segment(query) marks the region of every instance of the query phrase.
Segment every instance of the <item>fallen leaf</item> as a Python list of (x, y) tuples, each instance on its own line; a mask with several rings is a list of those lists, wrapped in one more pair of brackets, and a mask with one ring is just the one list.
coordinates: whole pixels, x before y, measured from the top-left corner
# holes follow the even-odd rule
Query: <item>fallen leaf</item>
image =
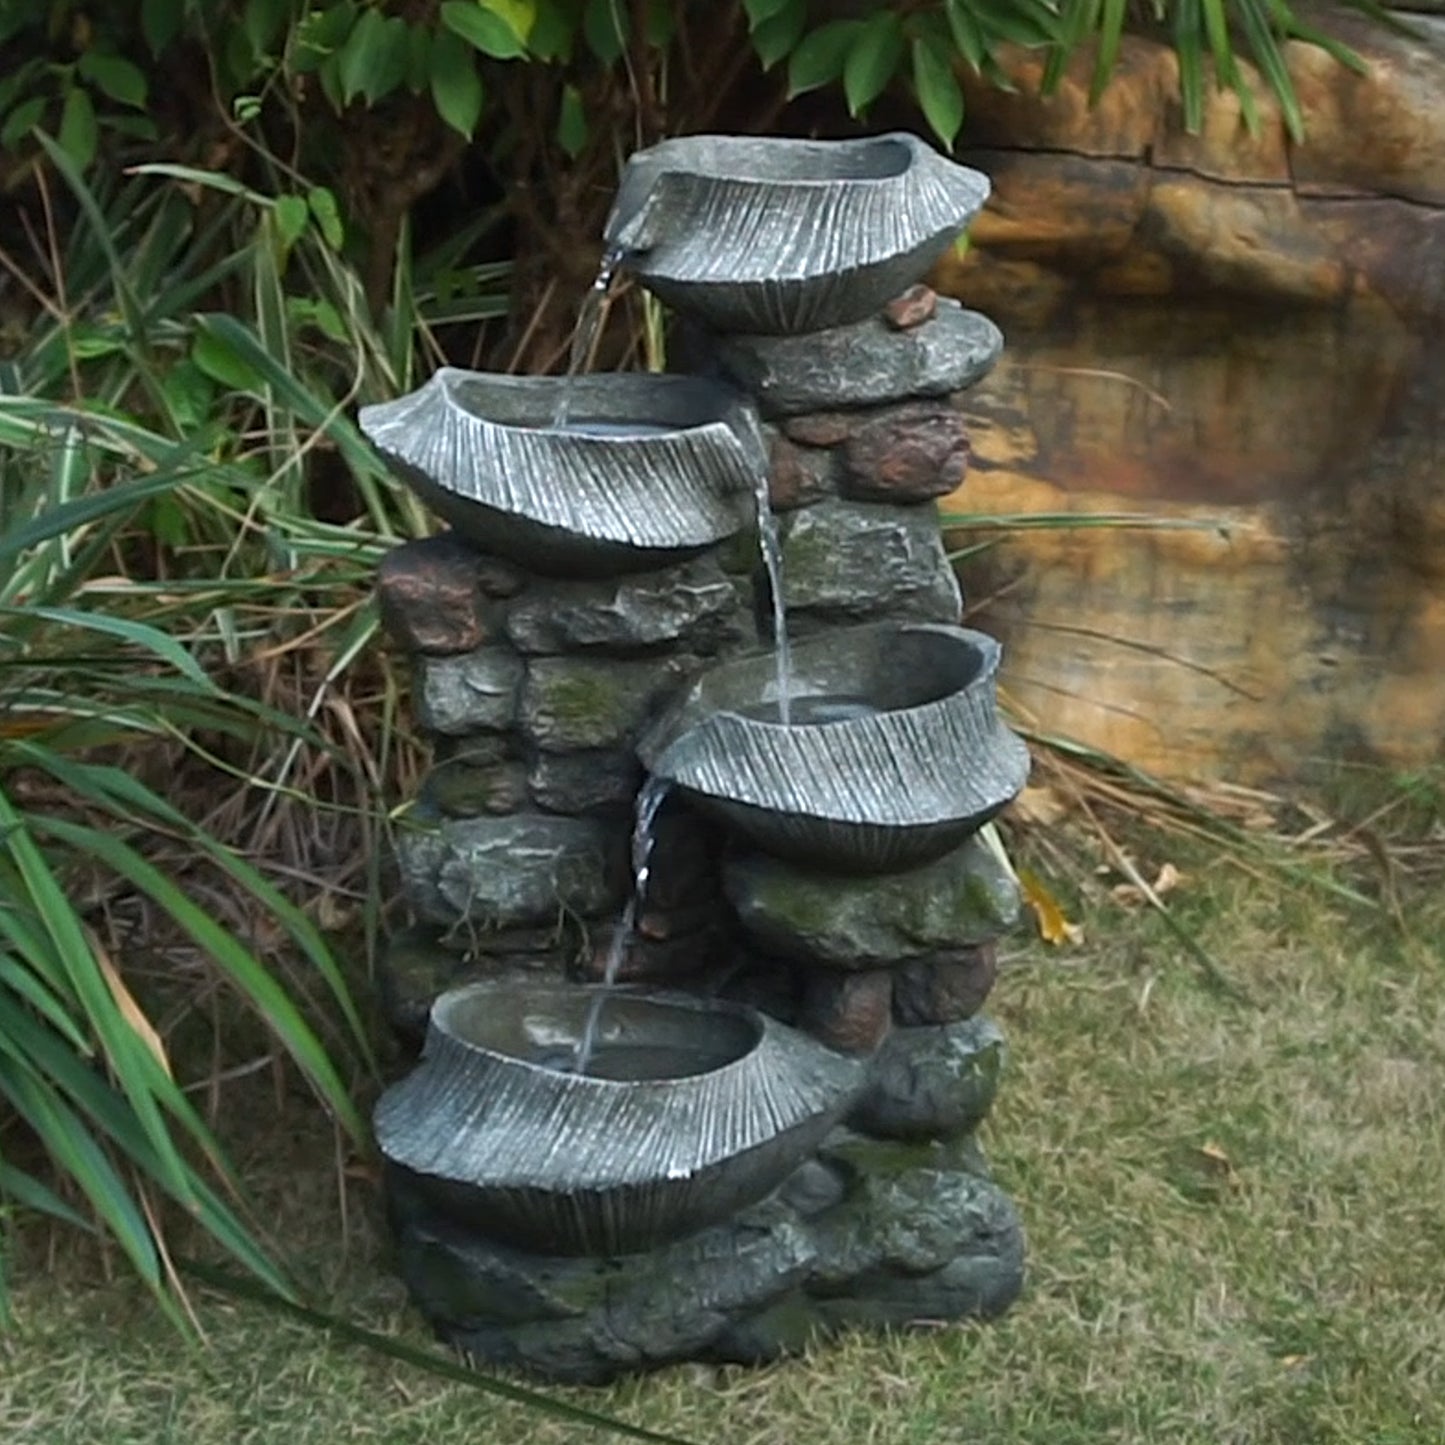
[(1024, 788), (1011, 804), (1010, 817), (1021, 823), (1041, 825), (1047, 827), (1055, 825), (1069, 813), (1069, 806), (1056, 790), (1046, 785), (1029, 785)]
[[(1184, 880), (1184, 875), (1171, 863), (1166, 862), (1161, 867), (1149, 887), (1156, 899), (1161, 898), (1178, 887)], [(1121, 883), (1110, 889), (1110, 897), (1123, 907), (1137, 906), (1149, 900), (1145, 890), (1132, 883)]]
[(1231, 1190), (1237, 1190), (1240, 1186), (1240, 1179), (1226, 1150), (1215, 1141), (1206, 1141), (1197, 1151), (1199, 1157), (1207, 1171), (1215, 1175)]
[(1035, 916), (1041, 937), (1047, 942), (1056, 946), (1067, 944), (1077, 945), (1083, 941), (1083, 931), (1080, 926), (1069, 921), (1056, 899), (1035, 873), (1026, 868), (1019, 868), (1017, 874), (1023, 899)]

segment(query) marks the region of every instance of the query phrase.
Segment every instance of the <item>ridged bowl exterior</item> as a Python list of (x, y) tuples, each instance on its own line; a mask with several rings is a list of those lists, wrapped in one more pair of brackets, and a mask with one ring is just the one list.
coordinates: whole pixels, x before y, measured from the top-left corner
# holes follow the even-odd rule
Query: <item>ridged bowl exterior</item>
[[(721, 384), (691, 377), (638, 374), (595, 374), (571, 379), (573, 428), (559, 431), (552, 424), (564, 378), (503, 376), (442, 367), (423, 387), (397, 400), (361, 409), (359, 425), (402, 479), (446, 522), (480, 548), (554, 575), (611, 575), (679, 562), (732, 535), (747, 522), (758, 477), (767, 470), (767, 449), (751, 404)], [(588, 422), (659, 427), (667, 430), (638, 436), (590, 435), (578, 428)]]
[(985, 634), (948, 626), (883, 623), (798, 641), (792, 649), (793, 697), (847, 697), (868, 703), (879, 711), (845, 720), (788, 726), (747, 714), (777, 706), (776, 670), (771, 651), (724, 663), (704, 674), (643, 738), (638, 751), (646, 767), (682, 787), (695, 805), (734, 827), (762, 849), (813, 866), (867, 874), (907, 868), (941, 856), (1000, 811), (1021, 790), (1030, 768), (1027, 747), (996, 716), (996, 677), (1001, 648)]
[(723, 333), (802, 334), (863, 320), (924, 276), (980, 210), (991, 189), (983, 174), (949, 161), (916, 136), (901, 132), (857, 140), (817, 141), (732, 136), (696, 136), (667, 140), (629, 158), (604, 237), (642, 284), (669, 304)]
[(561, 1072), (527, 1061), (532, 1049), (576, 1046), (595, 989), (506, 981), (474, 984), (444, 995), (435, 1003), (422, 1063), (381, 1097), (374, 1117), (380, 1150), (416, 1189), (471, 1227), (525, 1248), (556, 1255), (610, 1255), (637, 1252), (717, 1223), (770, 1192), (815, 1150), (863, 1085), (866, 1066), (741, 1005), (681, 996), (613, 991), (603, 1008), (599, 1045), (639, 1043), (696, 1053), (701, 1072), (628, 1083)]

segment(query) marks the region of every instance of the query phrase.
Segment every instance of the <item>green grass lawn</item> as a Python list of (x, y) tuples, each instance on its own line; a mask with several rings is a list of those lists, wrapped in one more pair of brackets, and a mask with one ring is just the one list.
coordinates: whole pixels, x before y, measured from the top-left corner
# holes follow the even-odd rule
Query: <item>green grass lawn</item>
[[(1030, 1238), (1030, 1278), (1024, 1297), (1002, 1323), (829, 1343), (802, 1359), (763, 1370), (678, 1369), (602, 1391), (565, 1391), (565, 1398), (709, 1445), (953, 1442), (1310, 1445), (1441, 1445), (1445, 1428), (1445, 896), (1407, 903), (1413, 934), (1213, 863), (1197, 869), (1174, 896), (1177, 913), (1256, 1000), (1254, 1008), (1222, 997), (1154, 916), (1110, 907), (1088, 919), (1089, 942), (1066, 952), (1019, 944), (1001, 978), (991, 1008), (1012, 1040), (1012, 1062), (985, 1141), (1000, 1180), (1019, 1200)], [(11, 1445), (334, 1445), (334, 1441), (546, 1443), (597, 1438), (588, 1428), (539, 1416), (201, 1291), (194, 1299), (210, 1347), (186, 1347), (124, 1277), (104, 1283), (98, 1258), (68, 1239), (25, 1235), (14, 1257), (17, 1332), (0, 1342), (0, 1439)], [(293, 1133), (254, 1141), (249, 1162), (279, 1229), (338, 1313), (419, 1345), (428, 1341), (387, 1269), (369, 1192), (353, 1185), (347, 1227), (339, 1222), (329, 1142), (311, 1135), (299, 1108)]]

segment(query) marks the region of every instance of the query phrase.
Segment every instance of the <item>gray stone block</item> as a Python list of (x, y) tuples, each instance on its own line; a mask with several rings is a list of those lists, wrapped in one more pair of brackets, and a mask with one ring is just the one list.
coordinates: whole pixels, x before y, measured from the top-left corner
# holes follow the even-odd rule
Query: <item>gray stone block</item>
[(983, 1120), (993, 1102), (1006, 1055), (1003, 1035), (989, 1019), (981, 1016), (946, 1026), (894, 1029), (872, 1060), (870, 1083), (848, 1116), (849, 1125), (869, 1135), (896, 1140), (947, 1139), (969, 1133)]
[(940, 299), (936, 315), (927, 322), (903, 331), (894, 330), (881, 314), (856, 323), (806, 335), (786, 336), (728, 336), (719, 339), (719, 357), (724, 370), (757, 400), (764, 417), (874, 405), (911, 398), (945, 395), (968, 388), (989, 372), (1002, 352), (1003, 336), (994, 322), (950, 299)]
[(444, 927), (510, 928), (555, 922), (563, 913), (593, 918), (616, 910), (623, 901), (625, 882), (625, 842), (620, 832), (593, 820), (527, 813), (504, 818), (409, 819), (398, 832), (397, 849), (405, 896), (419, 920)]
[(635, 755), (628, 749), (589, 749), (573, 753), (537, 752), (527, 770), (527, 785), (535, 805), (550, 812), (578, 815), (602, 809), (627, 808), (641, 784), (643, 771)]
[(521, 692), (520, 725), (529, 742), (544, 751), (563, 752), (587, 749), (614, 749), (630, 747), (656, 705), (698, 671), (697, 659), (676, 657), (625, 661), (607, 658), (530, 658)]
[(943, 546), (933, 506), (899, 506), (829, 500), (786, 514), (781, 528), (785, 596), (789, 614), (806, 614), (821, 620), (853, 621), (886, 617), (957, 624), (962, 610), (962, 593)]
[(1017, 1213), (1005, 1194), (975, 1169), (972, 1146), (882, 1144), (842, 1133), (772, 1195), (728, 1222), (658, 1249), (621, 1258), (568, 1258), (533, 1255), (487, 1240), (429, 1209), (399, 1172), (388, 1180), (402, 1277), (441, 1337), (492, 1366), (517, 1367), (553, 1380), (592, 1384), (689, 1359), (752, 1363), (774, 1359), (841, 1330), (863, 1327), (894, 1329), (938, 1320), (997, 1316), (1015, 1300), (1023, 1284), (1023, 1240)]
[(677, 568), (613, 579), (535, 582), (527, 594), (513, 605), (506, 622), (508, 636), (521, 651), (534, 655), (597, 650), (627, 653), (667, 645), (707, 653), (740, 636), (741, 597), (714, 557), (705, 557)]
[(506, 730), (516, 718), (518, 690), (524, 673), (521, 660), (511, 648), (502, 644), (485, 646), (460, 655), (444, 657), (422, 657), (417, 660), (414, 687), (414, 706), (420, 727), (438, 734), (454, 737), (476, 732)]

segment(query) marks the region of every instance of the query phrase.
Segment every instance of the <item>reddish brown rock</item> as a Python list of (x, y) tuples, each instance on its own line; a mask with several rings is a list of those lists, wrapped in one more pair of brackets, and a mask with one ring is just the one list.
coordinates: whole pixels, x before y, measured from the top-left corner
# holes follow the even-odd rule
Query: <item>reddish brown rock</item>
[(798, 1025), (826, 1045), (843, 1052), (859, 1054), (873, 1053), (888, 1034), (891, 1025), (890, 1008), (893, 985), (889, 970), (851, 971), (816, 969), (806, 972)]
[(784, 433), (792, 441), (815, 447), (834, 447), (846, 441), (857, 419), (854, 415), (838, 412), (807, 413), (784, 419), (781, 424)]
[(892, 1013), (895, 1023), (906, 1026), (942, 1025), (969, 1019), (980, 1009), (992, 988), (997, 974), (996, 946), (990, 943), (913, 963), (898, 969), (892, 975)]
[(831, 453), (812, 447), (799, 447), (782, 435), (774, 436), (771, 448), (769, 483), (770, 502), (775, 511), (791, 510), (820, 500), (834, 493), (832, 476), (835, 466)]
[(956, 490), (964, 481), (970, 449), (966, 423), (960, 413), (940, 403), (917, 403), (886, 409), (855, 427), (845, 446), (841, 488), (843, 495), (853, 500), (901, 502), (929, 500)]
[(932, 319), (937, 312), (938, 294), (925, 284), (919, 282), (885, 305), (884, 316), (887, 324), (897, 330), (911, 329)]
[(472, 651), (486, 641), (492, 632), (490, 611), (480, 582), (478, 554), (448, 534), (406, 543), (385, 555), (378, 570), (377, 592), (382, 621), (393, 640), (407, 651), (435, 655), (448, 655)]

